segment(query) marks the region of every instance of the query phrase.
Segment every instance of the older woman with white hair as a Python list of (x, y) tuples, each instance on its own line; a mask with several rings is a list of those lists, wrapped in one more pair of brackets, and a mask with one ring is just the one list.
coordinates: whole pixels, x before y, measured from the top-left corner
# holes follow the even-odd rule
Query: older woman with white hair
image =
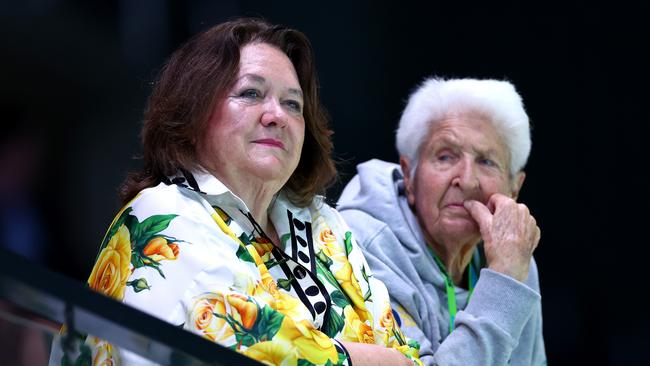
[(339, 202), (339, 210), (353, 230), (375, 276), (384, 281), (388, 287), (397, 317), (405, 333), (421, 343), (420, 360), (429, 365), (541, 365), (546, 363), (542, 326), (541, 301), (537, 269), (532, 254), (540, 239), (540, 230), (526, 206), (516, 201), (525, 177), (523, 170), (531, 148), (529, 120), (519, 95), (509, 81), (429, 78), (412, 94), (402, 115), (397, 132), (397, 147), (400, 157), (400, 165), (374, 160), (358, 165), (358, 173), (345, 188)]

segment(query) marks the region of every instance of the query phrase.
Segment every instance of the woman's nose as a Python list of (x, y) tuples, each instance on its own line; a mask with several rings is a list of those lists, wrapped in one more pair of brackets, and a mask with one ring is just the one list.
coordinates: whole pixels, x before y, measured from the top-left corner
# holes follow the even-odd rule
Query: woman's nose
[(264, 103), (264, 107), (261, 118), (261, 123), (266, 127), (272, 126), (283, 127), (287, 124), (287, 114), (278, 100), (274, 99), (270, 99)]
[(479, 186), (479, 181), (478, 176), (476, 170), (476, 165), (472, 159), (468, 158), (465, 158), (458, 162), (456, 174), (452, 182), (455, 185), (459, 187), (464, 190), (476, 190)]

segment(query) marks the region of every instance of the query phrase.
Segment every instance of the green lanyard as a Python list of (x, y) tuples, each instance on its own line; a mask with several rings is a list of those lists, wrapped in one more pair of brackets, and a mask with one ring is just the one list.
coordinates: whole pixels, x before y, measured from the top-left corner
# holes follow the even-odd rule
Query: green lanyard
[[(450, 319), (449, 328), (450, 334), (454, 329), (454, 324), (457, 311), (457, 306), (455, 294), (455, 287), (452, 280), (448, 274), (444, 265), (431, 248), (429, 248), (430, 253), (441, 271), (444, 277), (447, 296), (448, 310)], [(471, 261), (469, 266), (468, 287), (469, 291), (468, 302), (471, 297), (475, 285), (478, 279), (478, 275), (475, 267), (480, 260), (480, 254), (478, 250), (476, 250)]]

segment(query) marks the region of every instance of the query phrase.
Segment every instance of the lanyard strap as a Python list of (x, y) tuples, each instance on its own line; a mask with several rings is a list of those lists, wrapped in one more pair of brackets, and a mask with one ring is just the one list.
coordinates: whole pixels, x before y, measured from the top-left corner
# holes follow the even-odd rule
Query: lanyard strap
[[(431, 248), (428, 248), (433, 258), (443, 275), (446, 289), (448, 310), (450, 319), (449, 326), (449, 332), (451, 333), (454, 329), (455, 318), (457, 313), (457, 305), (455, 293), (455, 286), (446, 269), (442, 262)], [(469, 273), (468, 278), (468, 290), (469, 288), (468, 302), (472, 295), (474, 287), (478, 279), (478, 274), (475, 267), (480, 260), (480, 254), (478, 248), (474, 253), (472, 261), (471, 261), (468, 269)]]

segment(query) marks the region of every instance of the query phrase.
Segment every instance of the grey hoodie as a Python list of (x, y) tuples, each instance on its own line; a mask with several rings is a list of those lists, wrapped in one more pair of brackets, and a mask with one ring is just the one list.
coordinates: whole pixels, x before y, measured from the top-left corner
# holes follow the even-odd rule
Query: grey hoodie
[(420, 358), (425, 365), (545, 365), (546, 360), (542, 330), (541, 300), (536, 264), (532, 260), (526, 284), (486, 268), (481, 271), (468, 305), (468, 290), (456, 287), (455, 291), (458, 308), (454, 330), (449, 334), (449, 317), (444, 278), (427, 248), (416, 218), (409, 207), (403, 191), (402, 173), (399, 165), (377, 160), (371, 160), (357, 166), (358, 173), (345, 188), (339, 201), (338, 209), (349, 225), (357, 241), (365, 250), (366, 258), (374, 275), (386, 284), (402, 328), (406, 335), (420, 343)]

